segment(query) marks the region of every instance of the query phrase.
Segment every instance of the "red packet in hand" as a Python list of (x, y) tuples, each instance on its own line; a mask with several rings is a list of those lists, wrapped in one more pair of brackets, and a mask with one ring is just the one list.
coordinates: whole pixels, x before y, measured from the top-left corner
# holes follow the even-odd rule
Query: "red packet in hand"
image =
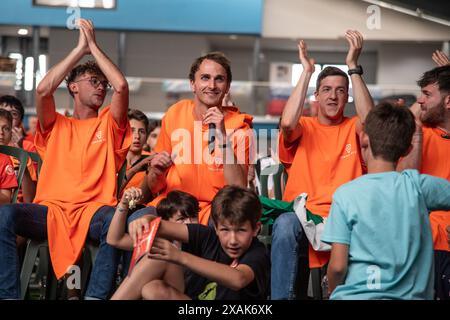
[(138, 240), (137, 246), (134, 248), (132, 256), (128, 273), (130, 275), (135, 265), (143, 256), (149, 252), (151, 248), (157, 231), (161, 221), (161, 217), (157, 217), (157, 218), (151, 221), (148, 230), (144, 232)]

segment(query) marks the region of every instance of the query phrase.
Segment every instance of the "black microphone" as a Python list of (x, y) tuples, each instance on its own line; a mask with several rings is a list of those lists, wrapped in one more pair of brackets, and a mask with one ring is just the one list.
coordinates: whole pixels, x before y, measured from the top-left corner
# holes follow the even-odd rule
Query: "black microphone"
[(216, 126), (214, 123), (210, 123), (209, 125), (208, 140), (208, 145), (209, 153), (212, 154), (214, 150), (215, 146), (215, 132)]

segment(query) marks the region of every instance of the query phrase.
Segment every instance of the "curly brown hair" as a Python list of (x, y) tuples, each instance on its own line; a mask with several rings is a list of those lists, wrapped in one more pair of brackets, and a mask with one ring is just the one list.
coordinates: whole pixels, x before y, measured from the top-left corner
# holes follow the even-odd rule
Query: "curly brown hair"
[(81, 64), (72, 69), (65, 79), (67, 87), (71, 96), (73, 97), (74, 95), (70, 88), (70, 84), (76, 80), (80, 75), (83, 75), (87, 73), (90, 74), (103, 77), (106, 78), (106, 77), (96, 62), (92, 60), (90, 60), (83, 64)]

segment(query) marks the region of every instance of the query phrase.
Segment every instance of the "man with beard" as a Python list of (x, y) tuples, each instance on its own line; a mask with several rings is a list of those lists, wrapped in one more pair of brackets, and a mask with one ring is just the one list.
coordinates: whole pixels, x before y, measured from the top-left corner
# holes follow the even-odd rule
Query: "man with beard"
[[(0, 206), (0, 299), (16, 299), (20, 298), (19, 274), (19, 262), (16, 250), (16, 235), (38, 240), (48, 239), (50, 255), (54, 271), (58, 279), (62, 278), (77, 262), (80, 257), (86, 238), (99, 242), (100, 246), (86, 293), (86, 297), (101, 299), (106, 299), (113, 288), (119, 255), (117, 250), (106, 243), (107, 231), (115, 210), (117, 189), (116, 174), (123, 163), (130, 144), (130, 130), (127, 118), (128, 100), (128, 83), (122, 74), (97, 45), (92, 21), (79, 19), (79, 44), (60, 62), (51, 68), (39, 84), (36, 91), (38, 124), (35, 140), (36, 147), (43, 161), (37, 187), (36, 196), (33, 204), (8, 205)], [(54, 92), (65, 77), (69, 92), (74, 100), (74, 108), (73, 117), (69, 118), (56, 112)], [(111, 105), (99, 112), (111, 82), (113, 89)], [(86, 54), (91, 54), (96, 60), (74, 67)]]
[[(237, 107), (223, 105), (223, 100), (230, 87), (232, 79), (231, 69), (229, 60), (220, 52), (212, 52), (196, 59), (191, 67), (189, 75), (191, 89), (194, 96), (194, 100), (182, 100), (171, 106), (162, 120), (161, 130), (155, 150), (156, 154), (151, 162), (151, 166), (147, 175), (147, 195), (149, 190), (156, 198), (147, 205), (156, 206), (170, 191), (177, 190), (187, 192), (196, 197), (200, 204), (199, 222), (207, 226), (209, 220), (212, 200), (217, 192), (226, 185), (237, 185), (246, 188), (248, 171), (251, 125), (252, 117), (239, 111)], [(153, 211), (145, 208), (138, 211), (131, 217), (130, 221), (141, 215)], [(129, 229), (131, 236), (136, 235), (131, 231), (136, 229), (141, 233), (141, 225), (137, 225), (132, 222)], [(212, 130), (216, 137), (212, 145), (204, 138), (209, 136)]]
[[(397, 169), (416, 168), (422, 173), (428, 174), (450, 180), (450, 64), (449, 60), (439, 51), (433, 54), (433, 60), (440, 66), (424, 73), (418, 83), (422, 93), (411, 109), (416, 116), (418, 128), (413, 139), (413, 150), (409, 156), (403, 159)], [(450, 299), (450, 249), (448, 241), (448, 232), (450, 224), (450, 215), (445, 211), (431, 212), (430, 217), (435, 255), (435, 293), (437, 299)]]

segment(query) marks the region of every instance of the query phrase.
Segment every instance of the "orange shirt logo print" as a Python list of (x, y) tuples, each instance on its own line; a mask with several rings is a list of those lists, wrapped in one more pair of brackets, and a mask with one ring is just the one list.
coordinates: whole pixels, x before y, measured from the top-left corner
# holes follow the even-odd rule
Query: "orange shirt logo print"
[(14, 167), (11, 165), (7, 165), (5, 168), (5, 173), (8, 175), (13, 175), (15, 174)]
[(352, 145), (353, 144), (349, 143), (347, 144), (346, 145), (344, 150), (344, 154), (339, 158), (343, 159), (347, 158), (357, 153), (355, 152), (357, 151), (352, 151)]
[(100, 143), (106, 141), (106, 139), (104, 138), (101, 130), (98, 130), (95, 134), (94, 141), (93, 139), (92, 144)]

